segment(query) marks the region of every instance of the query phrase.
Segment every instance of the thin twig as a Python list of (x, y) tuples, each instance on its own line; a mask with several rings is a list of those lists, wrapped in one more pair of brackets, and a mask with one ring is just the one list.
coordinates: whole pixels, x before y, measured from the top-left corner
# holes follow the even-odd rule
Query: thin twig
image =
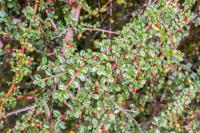
[(87, 78), (85, 78), (88, 83), (93, 84), (91, 80), (86, 77)]
[(110, 0), (103, 6), (107, 7), (112, 1), (113, 0)]
[(132, 119), (138, 128), (138, 130), (141, 132), (139, 133), (143, 133), (143, 130), (142, 129), (136, 120), (127, 112), (123, 110), (121, 111), (125, 114), (126, 114), (127, 117)]
[(52, 40), (56, 39), (56, 38), (60, 37), (67, 32), (69, 28), (66, 29), (58, 35), (52, 38)]
[[(99, 0), (97, 2), (99, 10), (101, 9), (101, 4)], [(100, 14), (101, 20), (103, 18), (102, 14)]]
[(112, 11), (113, 5), (111, 0), (110, 7), (110, 22), (109, 27), (110, 33), (109, 36), (111, 40), (112, 38), (112, 33), (111, 35), (112, 29)]
[(92, 29), (88, 28), (84, 30), (87, 31), (99, 31), (105, 33), (113, 34), (120, 35), (118, 32), (115, 32), (102, 29)]
[[(96, 37), (99, 32), (100, 34), (100, 31), (96, 31), (92, 37), (91, 39), (94, 40)], [(102, 25), (102, 24), (106, 19), (108, 15), (105, 15), (103, 19), (101, 20), (100, 25)]]
[(34, 104), (30, 105), (29, 105), (23, 108), (19, 109), (15, 111), (10, 112), (6, 114), (6, 117), (8, 117), (19, 114), (20, 113), (28, 111), (33, 109), (37, 106)]
[[(114, 111), (115, 115), (116, 114), (120, 112), (124, 112), (122, 113), (126, 114), (127, 118), (131, 118), (134, 122), (138, 128), (138, 130), (141, 132), (139, 133), (143, 133), (143, 132), (142, 128), (141, 128), (139, 123), (127, 112), (131, 112), (134, 113), (134, 111), (129, 110), (117, 107), (120, 109)], [(116, 105), (115, 104), (115, 106), (116, 106)]]
[[(51, 25), (55, 31), (57, 31), (57, 27), (55, 23), (52, 19), (50, 19)], [(46, 9), (45, 11), (47, 15), (49, 14), (48, 10)]]
[(162, 103), (165, 98), (167, 93), (167, 92), (165, 89), (164, 92), (161, 96), (160, 100)]
[(58, 77), (67, 73), (68, 72), (63, 72), (56, 75), (53, 75), (49, 77), (42, 79), (39, 80), (45, 81), (49, 79), (51, 79), (57, 77)]
[(81, 69), (77, 70), (73, 76), (72, 76), (66, 84), (67, 85), (63, 88), (67, 88), (66, 89), (71, 85), (73, 81), (77, 76), (77, 74), (81, 71), (79, 70)]

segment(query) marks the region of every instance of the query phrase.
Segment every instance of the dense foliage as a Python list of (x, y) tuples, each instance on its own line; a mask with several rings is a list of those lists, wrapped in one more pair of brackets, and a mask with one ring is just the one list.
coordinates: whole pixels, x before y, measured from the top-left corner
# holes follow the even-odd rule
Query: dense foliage
[[(199, 13), (199, 6), (200, 2), (196, 0), (156, 0), (140, 1), (112, 0), (108, 1), (100, 0), (95, 1), (83, 0), (38, 0), (25, 2), (22, 0), (0, 0), (0, 79), (0, 129), (4, 132), (48, 132), (52, 133), (63, 132), (155, 132), (184, 132), (188, 131), (195, 132), (200, 131), (199, 112), (198, 106), (199, 100), (200, 77), (199, 60), (199, 35), (198, 37), (200, 20)], [(196, 39), (193, 37), (197, 35)], [(185, 52), (186, 56), (182, 53)]]

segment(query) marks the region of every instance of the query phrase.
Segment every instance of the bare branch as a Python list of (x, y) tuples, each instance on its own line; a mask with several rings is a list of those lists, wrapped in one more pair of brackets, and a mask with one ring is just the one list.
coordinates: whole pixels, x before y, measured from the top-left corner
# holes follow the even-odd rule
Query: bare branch
[(58, 35), (52, 38), (52, 40), (56, 39), (56, 38), (60, 37), (68, 31), (68, 28), (66, 29)]
[(6, 117), (8, 117), (19, 114), (20, 113), (28, 111), (33, 109), (37, 106), (34, 104), (30, 104), (32, 105), (29, 105), (21, 109), (15, 110), (17, 111), (10, 112), (6, 114)]
[(133, 113), (136, 111), (129, 110), (122, 108), (121, 108), (116, 105), (115, 105), (118, 109), (114, 111), (114, 115), (115, 114), (122, 112), (128, 117), (126, 118), (131, 118), (132, 122), (133, 120), (134, 122), (138, 128), (138, 130), (141, 132), (139, 133), (143, 133), (143, 132), (142, 128), (141, 128), (139, 123), (127, 112), (132, 112)]
[(93, 29), (87, 28), (89, 29), (85, 29), (85, 31), (99, 31), (105, 33), (113, 34), (120, 35), (118, 32), (115, 32), (102, 29)]

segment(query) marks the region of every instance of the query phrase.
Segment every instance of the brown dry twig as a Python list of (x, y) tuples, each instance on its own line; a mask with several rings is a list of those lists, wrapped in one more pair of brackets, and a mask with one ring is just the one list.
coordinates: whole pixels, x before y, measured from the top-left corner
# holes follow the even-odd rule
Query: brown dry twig
[(65, 88), (67, 89), (72, 83), (73, 81), (77, 76), (81, 69), (80, 67), (69, 80), (70, 81), (67, 81)]

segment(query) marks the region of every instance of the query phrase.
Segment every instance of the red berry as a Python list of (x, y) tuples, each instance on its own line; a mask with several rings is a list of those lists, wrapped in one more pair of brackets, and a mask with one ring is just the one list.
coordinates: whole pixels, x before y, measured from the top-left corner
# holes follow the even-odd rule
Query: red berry
[(73, 42), (67, 42), (67, 46), (71, 47), (73, 44)]
[(135, 47), (135, 50), (139, 50), (139, 48), (137, 47)]
[(81, 37), (78, 35), (76, 35), (76, 36), (79, 41)]
[(139, 59), (135, 53), (133, 53), (134, 58), (135, 56), (134, 61), (137, 62), (139, 61)]
[(65, 118), (65, 115), (61, 115), (60, 118), (62, 120), (66, 119)]
[(155, 27), (158, 27), (159, 25), (159, 24), (156, 20)]
[(99, 114), (96, 112), (94, 112), (94, 115), (97, 116)]
[(46, 0), (49, 2), (53, 2), (53, 0)]
[(112, 68), (115, 68), (116, 67), (116, 63), (113, 61), (111, 62)]
[(187, 92), (186, 96), (191, 97), (192, 97), (192, 95), (188, 93)]
[(76, 0), (68, 0), (68, 3), (71, 5), (76, 3)]
[(113, 50), (111, 45), (110, 47), (109, 45), (109, 51), (111, 52)]
[(151, 72), (152, 77), (153, 76), (156, 76), (156, 72)]
[(21, 46), (21, 49), (23, 53), (24, 53), (24, 52), (26, 48), (26, 46)]
[(172, 65), (170, 64), (168, 64), (168, 70), (171, 71), (172, 69)]
[(100, 92), (99, 87), (97, 85), (95, 88), (95, 92), (98, 93)]
[(93, 56), (92, 57), (93, 60), (97, 60), (98, 57), (95, 55)]
[(112, 111), (110, 110), (108, 110), (108, 114), (112, 114)]
[(7, 61), (7, 64), (10, 65), (12, 63), (9, 61)]
[(30, 59), (28, 62), (28, 65), (31, 65), (32, 63), (32, 61)]
[(104, 131), (105, 131), (105, 127), (106, 126), (102, 125), (101, 130)]
[(6, 52), (10, 54), (12, 52), (10, 48), (8, 48), (7, 47)]
[(188, 24), (189, 23), (189, 19), (187, 15), (185, 18), (185, 23)]
[(139, 61), (139, 58), (137, 57), (135, 57), (134, 61), (137, 62)]
[(138, 81), (140, 81), (140, 77), (138, 76), (136, 77), (136, 81), (140, 82)]
[(137, 89), (138, 88), (134, 87), (132, 88), (132, 92), (136, 93)]
[(141, 70), (142, 69), (138, 66), (135, 67), (135, 68), (137, 72), (140, 72)]
[(164, 53), (162, 52), (160, 52), (158, 56), (160, 57), (164, 56)]
[(176, 90), (175, 94), (176, 93), (177, 96), (180, 92), (180, 90)]
[(94, 60), (97, 60), (98, 57), (95, 55), (91, 58)]
[(133, 53), (133, 56), (136, 57), (137, 57), (136, 53)]
[(147, 31), (152, 29), (152, 26), (148, 25), (147, 25), (145, 29)]
[(172, 115), (172, 114), (168, 112), (167, 114), (170, 118)]

